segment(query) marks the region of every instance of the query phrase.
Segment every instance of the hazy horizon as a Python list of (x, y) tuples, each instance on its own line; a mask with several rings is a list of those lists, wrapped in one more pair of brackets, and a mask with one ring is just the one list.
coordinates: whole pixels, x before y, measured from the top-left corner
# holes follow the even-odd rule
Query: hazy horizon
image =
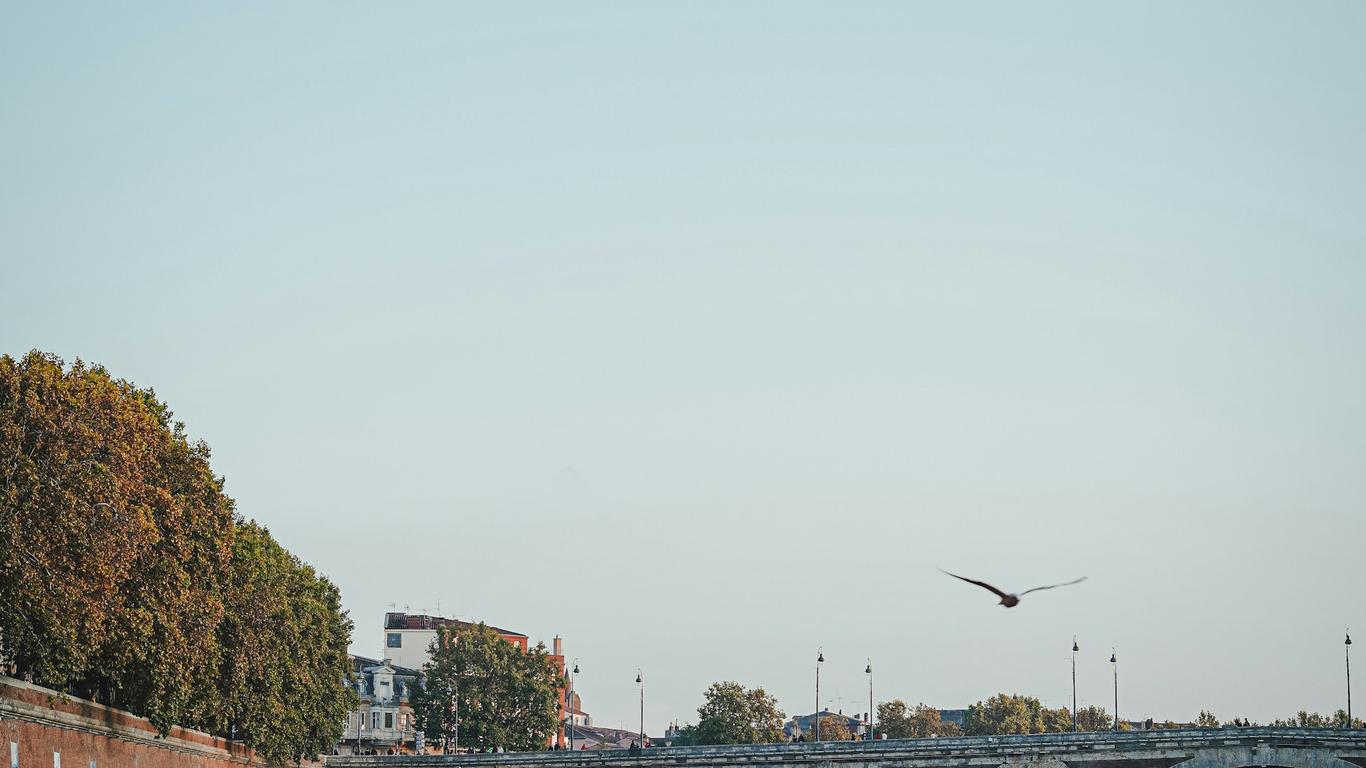
[[(637, 727), (636, 668), (644, 670), (646, 730), (694, 720), (706, 686), (724, 679), (767, 688), (789, 715), (813, 711), (816, 648), (823, 646), (822, 705), (863, 713), (871, 657), (877, 697), (958, 709), (1003, 690), (1071, 706), (1070, 645), (1078, 636), (1078, 703), (1113, 707), (1110, 648), (1119, 654), (1120, 717), (1193, 720), (1200, 709), (1259, 721), (1344, 707), (1343, 630), (1366, 627), (1360, 565), (1366, 503), (1366, 217), (1366, 4), (1064, 4), (748, 3), (87, 5), (6, 3), (0, 11), (0, 354), (43, 351), (87, 360), (159, 393), (212, 456), (240, 510), (337, 583), (356, 626), (352, 652), (378, 657), (389, 603), (563, 639), (587, 710), (601, 726)], [(1086, 583), (1029, 596), (1013, 610), (937, 567), (1017, 590), (1088, 575)]]

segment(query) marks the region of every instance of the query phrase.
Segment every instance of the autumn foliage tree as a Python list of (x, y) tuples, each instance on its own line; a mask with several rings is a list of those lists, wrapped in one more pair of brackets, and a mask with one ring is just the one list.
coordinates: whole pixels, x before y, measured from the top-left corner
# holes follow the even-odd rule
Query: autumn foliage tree
[(1113, 718), (1104, 708), (1096, 705), (1090, 705), (1077, 708), (1077, 726), (1080, 731), (1103, 731), (1113, 729)]
[[(237, 714), (255, 707), (282, 710), (298, 702), (266, 694), (271, 676), (326, 678), (328, 685), (301, 685), (319, 705), (300, 709), (310, 726), (272, 744), (254, 733), (247, 740), (269, 759), (292, 759), (331, 744), (339, 734), (349, 695), (343, 685), (350, 628), (331, 584), (300, 568), (275, 598), (290, 614), (322, 624), (289, 644), (264, 637), (281, 629), (252, 622), (248, 614), (261, 608), (243, 601), (234, 589), (259, 577), (263, 563), (239, 556), (234, 544), (243, 523), (210, 467), (208, 445), (191, 439), (155, 394), (79, 361), (68, 367), (59, 358), (34, 351), (17, 360), (0, 355), (0, 665), (39, 684), (145, 715), (163, 734), (175, 723), (226, 734), (233, 723), (249, 722)], [(237, 669), (237, 684), (222, 675), (241, 653), (239, 645), (265, 647), (254, 670)], [(252, 628), (232, 635), (227, 627)]]
[(954, 736), (961, 735), (961, 728), (955, 723), (942, 721), (939, 709), (922, 703), (909, 710), (905, 701), (898, 699), (888, 702), (883, 702), (877, 706), (877, 719), (876, 732), (892, 739), (917, 738), (927, 738), (935, 736)]
[(819, 740), (817, 736), (815, 724), (803, 734), (807, 740), (832, 741), (851, 741), (853, 735), (843, 715), (830, 715), (826, 713), (822, 713), (819, 723)]

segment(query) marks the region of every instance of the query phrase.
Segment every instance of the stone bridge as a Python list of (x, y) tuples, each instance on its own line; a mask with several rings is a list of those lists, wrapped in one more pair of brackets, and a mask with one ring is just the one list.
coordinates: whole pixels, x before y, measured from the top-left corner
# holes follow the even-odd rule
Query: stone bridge
[(335, 756), (327, 759), (328, 768), (653, 768), (1000, 768), (1260, 768), (1366, 768), (1366, 731), (1280, 728), (1234, 728), (1226, 729), (1182, 729), (1126, 732), (1079, 733), (873, 741), (691, 747), (652, 747), (636, 754), (626, 751), (564, 751), (443, 756)]

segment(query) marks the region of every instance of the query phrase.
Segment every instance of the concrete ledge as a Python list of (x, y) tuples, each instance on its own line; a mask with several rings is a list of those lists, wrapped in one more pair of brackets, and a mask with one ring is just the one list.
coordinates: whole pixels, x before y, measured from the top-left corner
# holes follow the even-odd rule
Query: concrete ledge
[(526, 752), (522, 753), (410, 756), (331, 756), (325, 761), (333, 768), (433, 768), (437, 766), (551, 766), (562, 767), (663, 768), (667, 766), (768, 766), (790, 764), (863, 764), (872, 768), (899, 766), (946, 768), (953, 766), (997, 766), (1012, 762), (1063, 763), (1100, 768), (1162, 768), (1190, 760), (1198, 751), (1275, 749), (1308, 751), (1334, 759), (1366, 754), (1366, 731), (1352, 730), (1267, 728), (1233, 728), (1225, 729), (1181, 729), (1125, 732), (1073, 733), (850, 742), (682, 747), (652, 747), (634, 755), (627, 750)]

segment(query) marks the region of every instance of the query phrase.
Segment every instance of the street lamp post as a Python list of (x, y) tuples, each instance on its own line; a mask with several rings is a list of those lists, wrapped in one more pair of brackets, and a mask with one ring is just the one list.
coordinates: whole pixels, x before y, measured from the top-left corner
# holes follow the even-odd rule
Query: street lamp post
[(569, 699), (567, 703), (569, 722), (569, 749), (573, 751), (574, 731), (574, 710), (573, 701), (575, 677), (579, 672), (579, 668), (576, 661), (570, 675)]
[(1112, 663), (1114, 672), (1114, 693), (1115, 697), (1114, 712), (1114, 731), (1119, 733), (1118, 700), (1117, 673), (1117, 662), (1116, 653), (1112, 647), (1112, 655), (1110, 661)]
[(866, 740), (872, 741), (873, 735), (873, 701), (873, 680), (871, 662), (869, 658), (865, 671), (868, 676), (869, 686), (869, 708), (867, 718), (867, 729)]
[(645, 738), (643, 722), (644, 701), (643, 696), (643, 677), (641, 672), (638, 668), (636, 682), (640, 687), (640, 735), (639, 746), (643, 749), (645, 745)]
[(1350, 664), (1350, 647), (1352, 642), (1348, 631), (1344, 642), (1345, 648), (1346, 673), (1347, 695), (1347, 719), (1346, 726), (1349, 730), (1353, 724), (1352, 716), (1351, 699)]
[(1072, 650), (1072, 709), (1073, 731), (1078, 731), (1078, 726), (1076, 700), (1076, 654), (1079, 650), (1075, 635)]
[(816, 707), (815, 714), (815, 725), (814, 729), (816, 742), (820, 740), (820, 701), (819, 696), (820, 670), (820, 666), (824, 661), (823, 654), (823, 650), (818, 649), (818, 656), (816, 669), (815, 686)]

